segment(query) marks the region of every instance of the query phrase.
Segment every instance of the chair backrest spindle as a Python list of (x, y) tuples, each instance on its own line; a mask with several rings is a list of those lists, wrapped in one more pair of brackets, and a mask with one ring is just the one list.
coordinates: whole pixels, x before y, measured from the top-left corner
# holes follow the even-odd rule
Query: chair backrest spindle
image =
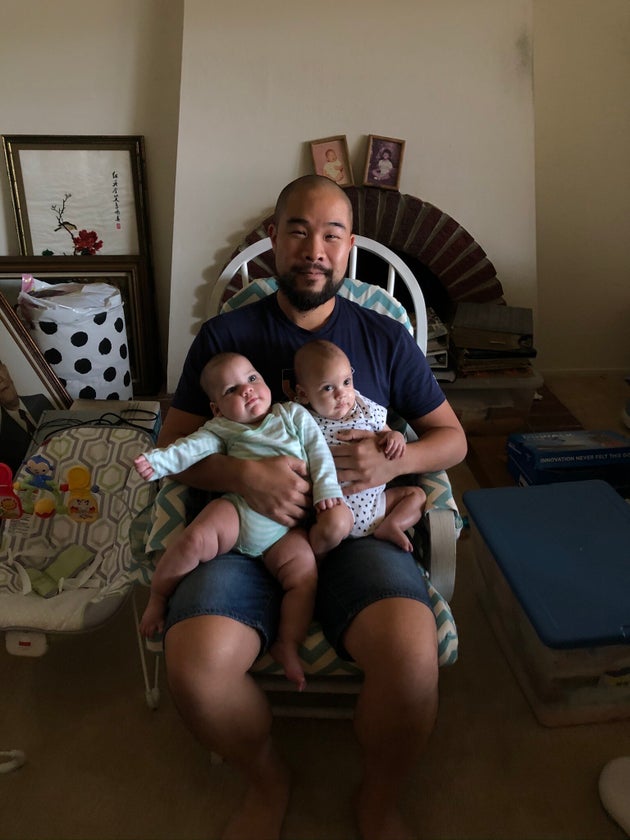
[[(387, 247), (376, 241), (360, 235), (355, 235), (355, 243), (350, 253), (348, 265), (348, 277), (356, 281), (358, 248), (378, 255), (388, 266), (386, 292), (396, 298), (395, 288), (397, 279), (401, 281), (412, 301), (413, 312), (408, 313), (413, 324), (414, 336), (421, 350), (425, 353), (427, 342), (427, 325), (426, 306), (421, 288), (412, 271), (400, 257)], [(248, 263), (260, 255), (271, 249), (271, 239), (265, 238), (245, 248), (234, 257), (223, 270), (210, 294), (209, 312), (213, 315), (220, 311), (222, 299), (226, 287), (236, 274), (240, 273), (244, 288), (250, 285)]]

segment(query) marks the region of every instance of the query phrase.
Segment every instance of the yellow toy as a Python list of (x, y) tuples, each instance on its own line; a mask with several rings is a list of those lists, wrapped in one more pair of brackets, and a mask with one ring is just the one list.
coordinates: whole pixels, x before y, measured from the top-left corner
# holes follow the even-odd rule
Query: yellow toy
[(68, 515), (76, 522), (92, 522), (98, 518), (99, 514), (97, 500), (91, 491), (97, 491), (98, 487), (92, 486), (90, 470), (81, 465), (77, 465), (70, 468), (67, 473), (67, 487), (69, 494), (67, 503)]

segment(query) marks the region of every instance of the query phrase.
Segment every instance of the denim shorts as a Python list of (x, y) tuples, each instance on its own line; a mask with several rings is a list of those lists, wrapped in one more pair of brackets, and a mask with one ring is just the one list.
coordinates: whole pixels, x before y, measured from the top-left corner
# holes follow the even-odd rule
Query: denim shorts
[[(412, 555), (385, 541), (370, 537), (346, 540), (319, 564), (315, 617), (321, 624), (326, 638), (338, 655), (347, 660), (352, 659), (342, 644), (345, 632), (356, 615), (372, 603), (388, 597), (406, 597), (430, 605), (425, 579)], [(283, 590), (279, 584), (266, 569), (261, 561), (233, 551), (201, 564), (181, 581), (169, 601), (164, 632), (179, 621), (202, 615), (220, 615), (232, 618), (255, 629), (261, 637), (261, 655), (276, 638)]]

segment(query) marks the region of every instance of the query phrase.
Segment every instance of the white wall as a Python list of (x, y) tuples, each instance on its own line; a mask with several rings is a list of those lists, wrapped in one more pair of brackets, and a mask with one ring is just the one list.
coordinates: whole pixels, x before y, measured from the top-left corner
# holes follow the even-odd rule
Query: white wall
[[(2, 0), (0, 31), (0, 134), (101, 134), (144, 135), (156, 281), (163, 346), (166, 350), (176, 151), (183, 0), (108, 0), (104, 3), (86, 3), (82, 0)], [(4, 163), (0, 173), (0, 254), (13, 255), (20, 253)]]
[(626, 0), (535, 0), (535, 41), (536, 173), (539, 312), (537, 342), (545, 369), (609, 369), (630, 372), (630, 130), (630, 3)]
[[(141, 134), (145, 135), (160, 325), (165, 348), (170, 325), (169, 385), (173, 388), (187, 347), (203, 316), (210, 286), (239, 238), (270, 211), (277, 191), (289, 179), (310, 170), (309, 139), (346, 133), (357, 180), (362, 175), (367, 134), (376, 132), (408, 141), (400, 189), (436, 204), (463, 224), (485, 249), (496, 266), (510, 303), (534, 306), (541, 369), (629, 369), (630, 257), (626, 244), (630, 222), (630, 102), (627, 93), (630, 64), (630, 3), (625, 0), (400, 0), (289, 5), (282, 0), (222, 4), (196, 0), (110, 0), (102, 4), (65, 0), (3, 0), (0, 33), (0, 134)], [(4, 166), (0, 166), (0, 254), (19, 253)], [(534, 41), (535, 168), (531, 78), (532, 8)]]
[(346, 133), (356, 180), (362, 177), (367, 134), (374, 133), (407, 140), (400, 190), (432, 202), (458, 220), (482, 245), (494, 262), (510, 303), (535, 306), (536, 302), (530, 0), (396, 0), (384, 7), (381, 0), (343, 3), (321, 0), (316, 4), (288, 4), (283, 0), (247, 0), (218, 7), (203, 0), (186, 0), (185, 9), (169, 342), (169, 388), (175, 385), (187, 348), (205, 314), (210, 285), (241, 238), (270, 211), (282, 185), (311, 169), (308, 140)]

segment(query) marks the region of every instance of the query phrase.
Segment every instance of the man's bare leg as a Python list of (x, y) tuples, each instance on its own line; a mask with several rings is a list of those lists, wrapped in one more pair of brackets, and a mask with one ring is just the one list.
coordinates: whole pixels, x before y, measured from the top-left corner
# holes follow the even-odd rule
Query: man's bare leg
[(165, 651), (169, 686), (178, 710), (187, 726), (202, 745), (218, 753), (244, 776), (248, 787), (242, 804), (227, 826), (223, 836), (224, 840), (278, 840), (289, 799), (289, 775), (287, 767), (273, 745), (270, 734), (272, 718), (266, 696), (247, 672), (259, 652), (260, 640), (256, 631), (234, 620), (221, 616), (200, 616), (180, 622), (169, 629), (165, 641)]
[(411, 552), (413, 548), (412, 544), (405, 532), (419, 521), (427, 495), (422, 488), (415, 486), (399, 486), (386, 489), (386, 515), (374, 532), (374, 536), (379, 539), (387, 540), (405, 551)]
[(428, 607), (411, 599), (391, 598), (372, 603), (356, 617), (346, 633), (345, 646), (366, 674), (357, 704), (354, 721), (356, 734), (363, 751), (363, 778), (355, 803), (361, 840), (410, 840), (415, 836), (404, 821), (399, 806), (401, 790), (424, 748), (435, 723), (438, 701), (437, 637), (434, 615)]

